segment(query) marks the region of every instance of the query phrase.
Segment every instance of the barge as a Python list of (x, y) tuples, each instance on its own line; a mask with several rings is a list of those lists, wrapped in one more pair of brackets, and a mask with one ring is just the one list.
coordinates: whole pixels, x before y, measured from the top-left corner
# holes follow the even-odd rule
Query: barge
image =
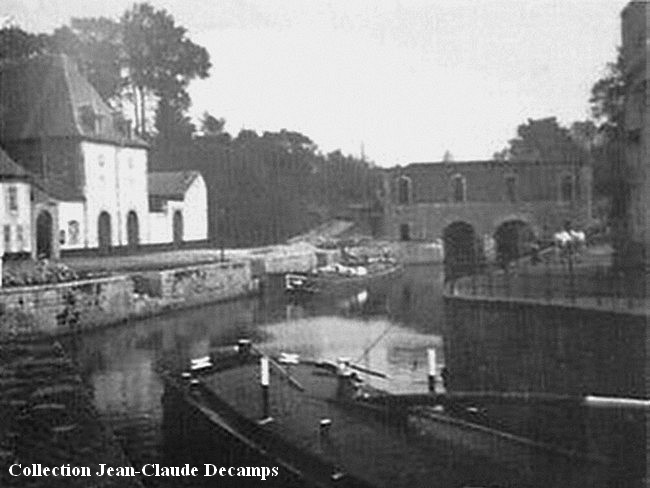
[(207, 419), (214, 428), (250, 455), (254, 455), (268, 465), (278, 466), (284, 479), (276, 486), (353, 487), (503, 486), (535, 486), (572, 485), (607, 486), (607, 472), (612, 461), (603, 456), (589, 454), (501, 431), (455, 414), (476, 410), (475, 403), (456, 402), (447, 395), (390, 395), (368, 385), (361, 379), (364, 374), (377, 374), (343, 359), (335, 363), (324, 361), (304, 361), (290, 353), (276, 359), (266, 356), (246, 341), (240, 341), (236, 350), (222, 351), (192, 362), (189, 371), (168, 373), (164, 375), (166, 387), (187, 407)]

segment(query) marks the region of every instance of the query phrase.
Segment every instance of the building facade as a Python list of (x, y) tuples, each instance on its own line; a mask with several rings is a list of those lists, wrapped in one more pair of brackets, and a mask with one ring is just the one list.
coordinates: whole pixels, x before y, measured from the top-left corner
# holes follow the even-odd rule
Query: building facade
[[(37, 208), (35, 219), (41, 224), (31, 228), (39, 245), (36, 254), (57, 255), (59, 250), (99, 249), (103, 253), (114, 247), (133, 248), (143, 245), (172, 241), (171, 230), (162, 232), (156, 227), (152, 229), (149, 223), (157, 218), (149, 213), (148, 164), (148, 144), (132, 134), (129, 122), (110, 109), (69, 58), (62, 55), (38, 57), (18, 62), (5, 62), (0, 68), (0, 144), (14, 161), (41, 182), (45, 192), (56, 199), (56, 204)], [(202, 210), (205, 215), (196, 218), (200, 221), (207, 220), (207, 203)]]
[(649, 248), (650, 236), (650, 213), (648, 209), (650, 202), (650, 179), (647, 175), (650, 171), (650, 155), (648, 151), (650, 140), (650, 108), (648, 94), (650, 87), (650, 73), (648, 65), (648, 32), (650, 28), (650, 6), (647, 0), (636, 0), (629, 3), (622, 13), (622, 46), (623, 72), (625, 84), (624, 117), (625, 141), (625, 160), (623, 172), (628, 193), (625, 203), (625, 220), (622, 231), (624, 237), (618, 240), (618, 253), (622, 263), (627, 266), (635, 267), (641, 263), (647, 264), (650, 256)]
[(150, 222), (152, 233), (158, 243), (172, 242), (177, 246), (184, 242), (206, 241), (208, 236), (207, 205), (207, 189), (204, 179), (198, 171), (181, 171), (179, 172), (155, 172), (149, 173), (149, 208), (151, 213)]
[[(482, 254), (494, 256), (500, 241), (551, 239), (553, 234), (569, 223), (572, 227), (584, 229), (591, 221), (591, 167), (588, 161), (490, 161), (416, 163), (387, 170), (385, 176), (384, 234), (387, 238), (405, 241), (411, 240), (444, 242), (446, 255), (450, 251), (448, 243), (456, 249), (471, 247), (463, 252), (470, 255)], [(522, 247), (522, 242), (510, 244)]]

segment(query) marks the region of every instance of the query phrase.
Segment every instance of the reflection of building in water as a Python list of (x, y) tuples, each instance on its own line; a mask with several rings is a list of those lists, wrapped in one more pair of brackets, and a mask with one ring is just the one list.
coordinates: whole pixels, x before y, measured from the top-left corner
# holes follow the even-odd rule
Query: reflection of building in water
[[(646, 398), (646, 322), (644, 317), (613, 313), (609, 314), (577, 309), (504, 303), (479, 303), (461, 300), (448, 300), (446, 304), (447, 330), (445, 337), (446, 364), (450, 372), (449, 389), (453, 391), (496, 392), (519, 392), (566, 395), (575, 398), (590, 395)], [(646, 412), (615, 409), (606, 410), (582, 407), (576, 401), (569, 404), (502, 404), (489, 409), (492, 420), (507, 430), (526, 434), (573, 449), (602, 455), (614, 460), (620, 471), (611, 471), (612, 480), (624, 479), (636, 487), (645, 474), (646, 438)]]
[(443, 266), (409, 266), (396, 282), (392, 283), (387, 299), (387, 311), (392, 320), (404, 323), (420, 331), (435, 332), (432, 328), (443, 323), (444, 311), (442, 296), (443, 283)]

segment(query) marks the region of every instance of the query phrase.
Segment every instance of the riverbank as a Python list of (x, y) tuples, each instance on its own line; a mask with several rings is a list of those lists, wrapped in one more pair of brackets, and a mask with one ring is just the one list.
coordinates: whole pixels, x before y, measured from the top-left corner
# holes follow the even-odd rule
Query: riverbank
[(528, 259), (522, 259), (507, 269), (489, 270), (483, 273), (457, 279), (447, 286), (446, 297), (467, 300), (475, 300), (493, 304), (506, 304), (537, 305), (551, 307), (570, 308), (646, 316), (650, 316), (650, 299), (646, 295), (648, 277), (641, 271), (633, 273), (623, 273), (612, 268), (612, 250), (607, 245), (590, 248), (568, 260), (560, 259), (552, 254), (545, 255), (541, 262), (534, 264)]
[(129, 256), (67, 258), (63, 263), (86, 279), (26, 286), (13, 286), (0, 289), (0, 337), (36, 337), (72, 333), (164, 313), (173, 310), (253, 295), (259, 293), (266, 275), (309, 271), (324, 259), (312, 245), (292, 245), (227, 251), (222, 254), (220, 250), (211, 249), (163, 252)]
[[(118, 488), (139, 488), (143, 486), (137, 478), (126, 478), (98, 477), (94, 475), (102, 464), (127, 467), (131, 465), (112, 433), (100, 420), (86, 387), (82, 382), (78, 369), (66, 355), (58, 343), (31, 343), (2, 341), (0, 345), (0, 419), (0, 487), (31, 487), (35, 488), (55, 486)], [(90, 476), (70, 476), (53, 478), (48, 476), (13, 476), (9, 470), (10, 465), (14, 475), (35, 465), (51, 468), (66, 465), (88, 469)]]

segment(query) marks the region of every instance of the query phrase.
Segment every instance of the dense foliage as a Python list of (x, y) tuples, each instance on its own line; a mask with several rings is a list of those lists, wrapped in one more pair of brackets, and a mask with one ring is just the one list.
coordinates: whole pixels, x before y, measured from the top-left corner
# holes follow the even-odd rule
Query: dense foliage
[(288, 130), (258, 134), (251, 130), (242, 130), (235, 138), (224, 131), (225, 121), (206, 113), (197, 129), (186, 114), (191, 103), (187, 88), (192, 79), (207, 77), (211, 64), (207, 51), (190, 40), (186, 31), (166, 10), (158, 10), (146, 3), (140, 3), (125, 11), (119, 19), (101, 18), (75, 18), (50, 34), (30, 34), (16, 27), (0, 29), (0, 60), (22, 59), (41, 54), (64, 53), (74, 59), (83, 75), (91, 82), (103, 99), (124, 116), (131, 117), (137, 133), (151, 143), (150, 169), (155, 170), (200, 170), (208, 185), (210, 237), (215, 244), (234, 245), (256, 245), (281, 241), (332, 217), (349, 215), (348, 207), (366, 208), (374, 202), (378, 186), (377, 173), (365, 160), (346, 156), (339, 151), (326, 155), (320, 153), (315, 143), (305, 135)]

